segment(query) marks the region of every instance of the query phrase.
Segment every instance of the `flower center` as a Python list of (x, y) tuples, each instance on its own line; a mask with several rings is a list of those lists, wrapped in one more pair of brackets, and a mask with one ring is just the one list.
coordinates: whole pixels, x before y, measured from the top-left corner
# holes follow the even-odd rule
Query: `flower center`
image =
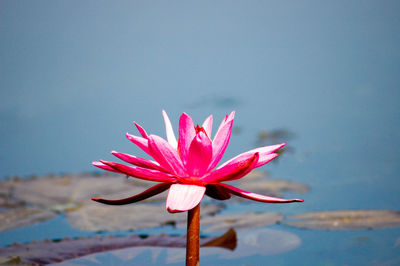
[(196, 134), (199, 134), (201, 132), (205, 133), (207, 136), (207, 134), (204, 128), (199, 126), (197, 123), (197, 126), (195, 128)]

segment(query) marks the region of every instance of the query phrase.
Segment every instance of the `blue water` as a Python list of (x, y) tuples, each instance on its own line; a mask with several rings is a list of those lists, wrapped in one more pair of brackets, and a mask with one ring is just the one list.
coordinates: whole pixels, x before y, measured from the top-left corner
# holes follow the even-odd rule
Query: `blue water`
[[(5, 1), (0, 4), (0, 177), (40, 175), (56, 173), (92, 171), (91, 160), (113, 159), (108, 151), (115, 150), (140, 155), (144, 154), (125, 139), (125, 132), (136, 133), (132, 121), (140, 123), (148, 132), (164, 136), (161, 110), (166, 109), (176, 130), (179, 116), (185, 110), (199, 124), (210, 114), (214, 114), (214, 131), (225, 114), (236, 109), (235, 124), (241, 131), (233, 135), (225, 159), (257, 146), (257, 135), (261, 130), (288, 129), (296, 135), (288, 141), (292, 151), (282, 155), (278, 162), (263, 167), (272, 177), (297, 181), (310, 185), (311, 191), (304, 195), (305, 204), (267, 207), (253, 204), (248, 205), (249, 210), (280, 210), (288, 214), (319, 210), (350, 209), (397, 209), (400, 198), (400, 74), (400, 5), (398, 1), (272, 2), (268, 1), (254, 2), (209, 1), (180, 3), (127, 1), (115, 2), (99, 1), (95, 5), (89, 1)], [(323, 251), (317, 256), (328, 256)], [(304, 244), (308, 236), (302, 236)]]

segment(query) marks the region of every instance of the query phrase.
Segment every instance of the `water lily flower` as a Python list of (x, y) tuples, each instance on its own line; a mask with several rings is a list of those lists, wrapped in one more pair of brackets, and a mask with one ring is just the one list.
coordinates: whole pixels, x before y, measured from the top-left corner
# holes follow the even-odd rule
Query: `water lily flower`
[(146, 199), (169, 189), (165, 208), (170, 212), (179, 212), (191, 210), (199, 204), (205, 194), (215, 199), (222, 200), (228, 199), (233, 195), (261, 202), (276, 203), (303, 202), (301, 199), (284, 199), (262, 195), (245, 191), (223, 182), (237, 180), (245, 176), (254, 169), (264, 165), (274, 159), (279, 154), (273, 153), (287, 144), (285, 143), (257, 148), (238, 155), (217, 167), (226, 149), (230, 139), (235, 111), (225, 116), (212, 140), (211, 136), (213, 120), (212, 114), (206, 118), (202, 126), (195, 126), (190, 116), (185, 113), (181, 115), (179, 122), (179, 137), (177, 141), (168, 114), (163, 110), (162, 112), (165, 124), (167, 140), (155, 135), (150, 135), (138, 124), (134, 122), (141, 136), (132, 135), (127, 132), (126, 137), (155, 160), (146, 159), (123, 153), (112, 151), (113, 155), (133, 166), (102, 160), (94, 161), (93, 165), (102, 169), (149, 181), (161, 182), (141, 193), (127, 198), (116, 200), (93, 198), (97, 202), (113, 205), (122, 205), (136, 202)]

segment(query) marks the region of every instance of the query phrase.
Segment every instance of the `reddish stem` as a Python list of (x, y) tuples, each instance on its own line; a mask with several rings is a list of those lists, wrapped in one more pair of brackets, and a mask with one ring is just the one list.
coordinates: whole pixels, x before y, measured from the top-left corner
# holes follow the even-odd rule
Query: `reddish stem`
[(199, 252), (200, 242), (199, 238), (200, 230), (200, 204), (193, 208), (194, 209), (188, 211), (187, 231), (187, 235), (186, 258), (186, 266), (198, 266), (199, 264)]

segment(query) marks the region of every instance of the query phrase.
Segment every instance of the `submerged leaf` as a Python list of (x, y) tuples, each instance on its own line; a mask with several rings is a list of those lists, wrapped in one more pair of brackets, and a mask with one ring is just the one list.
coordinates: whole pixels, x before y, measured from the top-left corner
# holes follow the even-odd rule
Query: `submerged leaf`
[(280, 197), (282, 196), (283, 192), (305, 193), (309, 191), (309, 187), (306, 185), (298, 182), (283, 180), (277, 180), (270, 179), (266, 180), (256, 180), (249, 182), (244, 182), (247, 180), (243, 180), (243, 182), (240, 182), (238, 186), (242, 189), (254, 192), (271, 196)]
[(77, 204), (93, 197), (94, 191), (102, 195), (111, 195), (116, 194), (126, 196), (141, 192), (151, 185), (147, 182), (138, 182), (131, 179), (127, 179), (122, 175), (117, 175), (111, 174), (98, 176), (90, 175), (78, 175), (56, 176), (50, 176), (32, 179), (16, 180), (11, 180), (0, 182), (0, 190), (5, 200), (11, 201), (24, 202), (49, 208), (56, 206), (73, 203)]
[(21, 208), (7, 209), (0, 212), (0, 222), (1, 220), (0, 228), (0, 232), (14, 229), (34, 224), (47, 220), (55, 216), (53, 212), (32, 207)]
[[(71, 225), (82, 230), (89, 231), (108, 231), (133, 230), (157, 227), (168, 224), (173, 224), (186, 221), (186, 213), (169, 214), (165, 209), (165, 205), (157, 204), (158, 205), (148, 204), (137, 204), (121, 206), (113, 206), (97, 204), (93, 202), (90, 204), (86, 204), (76, 211), (67, 213), (67, 219)], [(214, 214), (221, 210), (223, 206), (221, 205), (204, 205), (202, 207), (202, 216)]]
[[(250, 228), (265, 226), (277, 223), (283, 219), (283, 215), (279, 213), (241, 213), (237, 214), (229, 214), (212, 216), (206, 217), (201, 220), (202, 231), (207, 232), (224, 231), (230, 228), (240, 229), (245, 228), (247, 229)], [(181, 226), (185, 226), (182, 223)]]
[[(13, 179), (0, 182), (0, 206), (5, 208), (0, 210), (0, 219), (1, 217), (0, 231), (8, 230), (31, 225), (48, 219), (54, 217), (56, 213), (65, 212), (70, 212), (76, 210), (81, 206), (88, 203), (93, 205), (93, 202), (89, 200), (93, 195), (94, 190), (105, 195), (113, 197), (116, 193), (117, 197), (130, 195), (141, 192), (149, 186), (148, 182), (134, 182), (120, 175), (104, 175), (100, 176), (86, 175), (70, 175), (66, 176), (49, 176), (40, 178), (18, 179)], [(167, 195), (161, 195), (151, 199), (163, 201)], [(23, 207), (27, 205), (30, 207)]]
[(294, 215), (289, 217), (287, 221), (284, 221), (284, 224), (301, 228), (320, 229), (367, 229), (393, 227), (400, 226), (400, 212), (391, 210), (338, 210), (336, 211), (330, 211), (314, 212)]

